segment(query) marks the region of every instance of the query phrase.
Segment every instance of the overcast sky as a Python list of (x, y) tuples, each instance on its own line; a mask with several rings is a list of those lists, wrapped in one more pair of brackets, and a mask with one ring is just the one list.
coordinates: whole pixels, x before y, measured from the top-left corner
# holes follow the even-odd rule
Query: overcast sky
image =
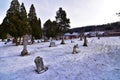
[[(23, 2), (25, 5), (27, 12), (29, 12), (29, 7), (30, 9), (31, 4), (35, 4), (34, 5), (36, 9), (37, 17), (39, 17), (41, 20), (42, 24), (49, 19), (53, 20), (51, 21), (55, 20), (56, 12), (59, 8), (60, 7), (61, 7), (66, 11), (68, 19), (69, 18), (70, 18), (70, 22), (71, 28), (75, 27), (79, 27), (89, 25), (93, 25), (109, 23), (111, 22), (115, 22), (120, 20), (120, 17), (117, 16), (116, 13), (120, 12), (120, 0), (19, 0), (20, 4)], [(0, 23), (2, 23), (2, 21), (6, 14), (6, 12), (10, 6), (10, 2), (13, 0), (0, 0)]]

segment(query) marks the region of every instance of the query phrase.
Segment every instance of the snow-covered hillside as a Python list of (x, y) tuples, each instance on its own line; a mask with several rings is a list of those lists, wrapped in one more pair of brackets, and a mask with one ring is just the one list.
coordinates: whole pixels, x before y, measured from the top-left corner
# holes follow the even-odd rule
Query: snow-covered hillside
[[(43, 43), (37, 43), (32, 45), (28, 45), (28, 50), (31, 54), (27, 56), (21, 57), (23, 56), (20, 56), (23, 46), (15, 46), (11, 43), (6, 44), (6, 45), (2, 42), (0, 42), (0, 80), (120, 80), (120, 37), (105, 37), (100, 39), (94, 38), (88, 38), (88, 47), (83, 47), (83, 41), (81, 41), (78, 39), (74, 39), (74, 42), (76, 43), (71, 43), (71, 40), (66, 40), (65, 42), (67, 43), (64, 45), (60, 45), (60, 42), (62, 41), (55, 41), (56, 45), (56, 47), (48, 47), (50, 43), (49, 42)], [(34, 60), (36, 56), (41, 56), (43, 59), (45, 66), (48, 66), (48, 70), (45, 72), (41, 74), (37, 74), (35, 71), (36, 67), (35, 66)], [(75, 44), (78, 44), (79, 48), (79, 53), (77, 54), (72, 54), (72, 49)]]

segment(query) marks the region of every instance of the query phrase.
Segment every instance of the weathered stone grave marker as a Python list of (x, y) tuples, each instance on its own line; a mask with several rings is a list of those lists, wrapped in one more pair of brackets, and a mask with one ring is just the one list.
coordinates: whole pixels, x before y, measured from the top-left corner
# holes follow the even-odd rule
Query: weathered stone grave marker
[(72, 54), (73, 52), (73, 54), (78, 53), (78, 47), (79, 49), (78, 44), (76, 44), (75, 46), (74, 44), (73, 50)]
[(84, 36), (84, 42), (83, 46), (87, 46), (86, 47), (88, 46), (87, 43), (88, 42), (86, 36)]
[(75, 43), (74, 42), (71, 38), (71, 43)]
[(23, 38), (23, 49), (21, 53), (22, 56), (28, 55), (27, 47), (28, 41), (28, 35), (25, 35)]
[(37, 73), (39, 74), (44, 72), (49, 69), (47, 68), (49, 67), (45, 67), (43, 61), (43, 59), (39, 56), (37, 56), (34, 61), (37, 69), (36, 70)]
[(50, 47), (55, 47), (55, 42), (51, 41), (50, 44), (49, 48)]
[(65, 44), (64, 36), (63, 38), (62, 36), (62, 40), (61, 44)]

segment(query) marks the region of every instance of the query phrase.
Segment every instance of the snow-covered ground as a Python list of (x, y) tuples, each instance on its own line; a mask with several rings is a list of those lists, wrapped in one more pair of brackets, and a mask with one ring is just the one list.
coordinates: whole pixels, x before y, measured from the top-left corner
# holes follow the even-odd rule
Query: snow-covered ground
[[(60, 42), (62, 41), (55, 41), (56, 45), (56, 47), (48, 47), (50, 43), (50, 42), (34, 44), (32, 45), (28, 45), (28, 50), (31, 54), (27, 56), (21, 57), (23, 56), (20, 56), (23, 46), (15, 46), (11, 43), (6, 44), (6, 45), (2, 42), (0, 42), (0, 80), (120, 80), (120, 37), (105, 37), (100, 39), (94, 38), (88, 38), (88, 47), (83, 47), (83, 41), (78, 40), (80, 39), (76, 39), (72, 40), (76, 43), (71, 43), (71, 40), (66, 40), (65, 42), (67, 43), (64, 45), (60, 45)], [(35, 66), (34, 60), (36, 56), (41, 56), (43, 59), (45, 66), (48, 66), (48, 70), (45, 72), (41, 74), (37, 74), (35, 71), (36, 67)], [(77, 54), (72, 54), (72, 49), (75, 44), (78, 44), (79, 48), (79, 53)]]

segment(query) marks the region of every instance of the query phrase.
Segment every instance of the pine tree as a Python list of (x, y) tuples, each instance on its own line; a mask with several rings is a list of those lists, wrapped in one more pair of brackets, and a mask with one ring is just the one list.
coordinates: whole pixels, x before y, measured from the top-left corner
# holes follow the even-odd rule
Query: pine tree
[(4, 27), (0, 25), (0, 39), (4, 40), (5, 39), (7, 38), (7, 33), (5, 31)]
[[(18, 1), (19, 0), (12, 0), (10, 7), (7, 12), (6, 16), (3, 21), (2, 26), (4, 26), (6, 30), (6, 32), (12, 36), (17, 40), (18, 36), (19, 38), (20, 23), (21, 23), (20, 18), (20, 5)], [(16, 44), (17, 46), (17, 41)]]
[(40, 19), (38, 20), (37, 18), (35, 9), (33, 3), (30, 8), (29, 15), (28, 13), (29, 24), (31, 28), (31, 33), (32, 37), (31, 40), (33, 44), (34, 40), (34, 37), (36, 39), (40, 39), (41, 37), (41, 32), (42, 34), (41, 29), (41, 23)]
[(38, 28), (39, 32), (38, 39), (42, 38), (42, 33), (41, 22), (40, 17), (38, 20), (38, 26), (39, 30)]
[(19, 42), (21, 42), (21, 37), (25, 35), (30, 33), (30, 28), (28, 24), (27, 13), (23, 2), (20, 7), (20, 21), (21, 23), (20, 24), (19, 31), (18, 31), (20, 39)]
[(2, 24), (1, 25), (4, 29), (6, 33), (9, 33), (9, 21), (7, 15), (3, 20)]
[(29, 14), (28, 15), (29, 21), (34, 21), (32, 20), (37, 19), (36, 13), (33, 3), (30, 8)]
[(24, 3), (22, 3), (20, 10), (20, 18), (22, 22), (21, 24), (21, 28), (23, 32), (22, 31), (22, 35), (28, 34), (30, 31), (28, 23), (27, 14), (26, 10), (24, 6)]
[(56, 12), (56, 22), (58, 23), (60, 32), (62, 33), (60, 34), (64, 34), (65, 32), (69, 30), (70, 26), (70, 24), (69, 26), (70, 21), (67, 17), (66, 13), (63, 9), (62, 11), (62, 8), (58, 8), (60, 9)]
[(60, 31), (59, 33), (59, 26), (58, 26), (56, 21), (53, 21), (52, 24), (52, 34), (53, 36), (51, 37), (57, 37), (55, 36), (59, 35)]
[(46, 36), (48, 38), (52, 37), (56, 37), (58, 33), (58, 29), (56, 21), (53, 21), (53, 23), (50, 19), (48, 20), (44, 23), (43, 32), (44, 30), (44, 36)]
[(50, 19), (48, 20), (44, 23), (43, 31), (44, 29), (44, 36), (48, 38), (52, 37), (51, 36), (50, 32), (51, 33), (52, 33), (50, 29), (51, 29), (51, 25), (52, 23)]
[(16, 44), (17, 46), (19, 42), (17, 42), (17, 39), (22, 37), (24, 35), (29, 32), (28, 22), (27, 17), (27, 13), (23, 3), (22, 3), (21, 7), (20, 5), (18, 1), (19, 0), (12, 0), (10, 7), (7, 11), (6, 17), (4, 19), (2, 25), (5, 29), (7, 31), (5, 32), (9, 34), (16, 39)]
[(70, 27), (69, 22), (70, 24), (70, 19), (67, 18), (66, 13), (63, 9), (62, 11), (62, 8), (58, 8), (60, 9), (56, 12), (56, 22), (57, 22), (59, 27), (59, 31), (62, 36), (62, 40), (61, 44), (65, 44), (63, 34), (68, 31)]

